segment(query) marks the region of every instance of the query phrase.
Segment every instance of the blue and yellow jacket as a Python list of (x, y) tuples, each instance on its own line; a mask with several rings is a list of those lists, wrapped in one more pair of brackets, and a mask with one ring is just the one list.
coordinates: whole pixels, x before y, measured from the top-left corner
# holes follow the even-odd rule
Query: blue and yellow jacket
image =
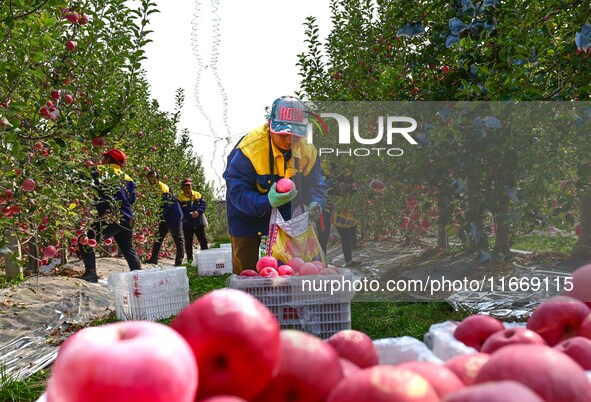
[[(183, 227), (195, 227), (203, 225), (203, 214), (206, 209), (206, 202), (202, 196), (199, 192), (193, 190), (191, 196), (187, 196), (182, 192), (178, 195), (178, 200), (182, 208), (183, 216)], [(198, 217), (194, 218), (190, 213), (195, 211), (199, 213)]]
[[(120, 223), (129, 223), (133, 218), (132, 204), (136, 202), (136, 187), (131, 177), (124, 173), (119, 165), (115, 164), (109, 165), (99, 165), (97, 170), (93, 171), (93, 177), (98, 190), (99, 198), (96, 203), (96, 208), (100, 216), (110, 213), (115, 212), (118, 206), (120, 213)], [(101, 177), (105, 177), (107, 171), (111, 172), (118, 176), (123, 176), (121, 185), (115, 189), (101, 181)]]
[(168, 226), (173, 227), (178, 227), (180, 224), (183, 217), (183, 212), (180, 204), (174, 196), (170, 191), (169, 186), (165, 184), (158, 180), (158, 185), (162, 194), (161, 215), (162, 220), (165, 221)]
[(295, 200), (278, 208), (284, 219), (290, 219), (292, 204), (294, 209), (300, 205), (306, 206), (315, 201), (323, 206), (327, 187), (320, 173), (320, 165), (315, 147), (303, 139), (294, 145), (291, 151), (292, 156), (287, 163), (283, 154), (271, 141), (268, 125), (266, 124), (249, 133), (240, 140), (228, 157), (227, 168), (223, 175), (226, 182), (226, 191), (228, 224), (230, 235), (237, 237), (261, 236), (267, 234), (272, 209), (267, 194), (272, 184), (282, 178), (290, 178), (295, 182), (299, 193)]

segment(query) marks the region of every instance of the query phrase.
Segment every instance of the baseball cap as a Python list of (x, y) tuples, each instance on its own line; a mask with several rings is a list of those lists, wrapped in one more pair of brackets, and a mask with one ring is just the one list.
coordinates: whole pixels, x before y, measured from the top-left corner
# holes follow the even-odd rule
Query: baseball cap
[(182, 186), (186, 185), (187, 184), (191, 184), (192, 186), (192, 179), (188, 178), (184, 179), (181, 185)]
[(269, 123), (270, 131), (275, 134), (291, 134), (301, 137), (305, 137), (307, 133), (307, 125), (306, 108), (302, 101), (293, 96), (282, 96), (274, 101), (271, 110), (269, 117)]
[(125, 164), (127, 158), (125, 153), (118, 149), (112, 149), (110, 150), (101, 154), (104, 155), (108, 155), (110, 156), (121, 166)]

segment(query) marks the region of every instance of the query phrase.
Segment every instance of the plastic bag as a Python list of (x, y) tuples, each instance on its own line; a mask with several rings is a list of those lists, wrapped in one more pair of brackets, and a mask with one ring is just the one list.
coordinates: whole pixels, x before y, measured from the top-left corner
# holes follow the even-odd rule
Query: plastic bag
[(280, 263), (285, 264), (293, 258), (297, 257), (301, 258), (306, 262), (317, 260), (322, 262), (326, 267), (326, 260), (318, 239), (313, 222), (309, 218), (307, 211), (287, 221), (284, 220), (281, 214), (277, 209), (273, 209), (271, 216), (266, 255), (275, 257)]

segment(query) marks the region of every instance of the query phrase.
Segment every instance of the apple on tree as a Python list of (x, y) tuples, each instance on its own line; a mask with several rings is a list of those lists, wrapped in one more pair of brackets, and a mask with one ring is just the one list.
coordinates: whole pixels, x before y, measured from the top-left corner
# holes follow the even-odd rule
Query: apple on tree
[(188, 344), (179, 334), (167, 326), (149, 321), (125, 321), (97, 327), (90, 327), (79, 331), (66, 340), (60, 348), (47, 387), (47, 402), (141, 402), (160, 402), (164, 401), (187, 402), (194, 402), (198, 384), (198, 371), (196, 362)]

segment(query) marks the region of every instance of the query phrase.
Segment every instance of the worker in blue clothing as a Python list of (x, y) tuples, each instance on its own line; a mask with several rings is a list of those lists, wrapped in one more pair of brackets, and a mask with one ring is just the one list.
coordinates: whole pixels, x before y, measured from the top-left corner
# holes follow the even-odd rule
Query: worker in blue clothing
[[(251, 131), (242, 138), (228, 156), (227, 167), (223, 175), (226, 185), (228, 227), (232, 242), (232, 259), (233, 271), (237, 274), (247, 269), (254, 269), (259, 256), (259, 248), (262, 236), (267, 235), (272, 209), (277, 207), (285, 220), (291, 219), (292, 212), (297, 213), (297, 207), (309, 211), (311, 219), (318, 220), (325, 200), (326, 185), (320, 173), (320, 165), (316, 148), (304, 139), (307, 133), (306, 107), (298, 98), (291, 96), (283, 96), (273, 102), (268, 120), (265, 124)], [(291, 178), (297, 187), (286, 193), (277, 193), (276, 182), (282, 178)]]
[(205, 219), (206, 201), (198, 191), (193, 190), (192, 185), (192, 180), (188, 178), (181, 183), (182, 191), (177, 198), (182, 208), (183, 214), (183, 219), (182, 223), (186, 254), (188, 262), (193, 261), (193, 241), (195, 235), (200, 245), (200, 249), (204, 250), (208, 249), (208, 243), (205, 231)]
[(181, 224), (183, 217), (183, 212), (181, 206), (174, 195), (170, 190), (169, 186), (160, 181), (158, 172), (153, 171), (149, 171), (147, 175), (148, 181), (151, 185), (158, 186), (161, 194), (160, 216), (160, 220), (158, 228), (158, 236), (154, 242), (150, 257), (145, 263), (158, 264), (158, 259), (161, 247), (165, 237), (170, 232), (174, 242), (176, 250), (175, 261), (175, 266), (181, 266), (183, 260), (185, 251), (184, 246), (184, 242), (182, 234)]
[[(133, 244), (133, 229), (132, 224), (133, 216), (132, 205), (136, 200), (136, 187), (133, 181), (122, 169), (126, 162), (127, 156), (120, 149), (112, 149), (103, 153), (103, 162), (92, 174), (94, 185), (98, 193), (98, 198), (95, 205), (99, 216), (98, 222), (94, 225), (94, 229), (87, 232), (88, 238), (97, 238), (97, 240), (113, 237), (118, 246), (121, 253), (128, 263), (130, 270), (141, 270), (141, 263)], [(80, 278), (89, 282), (98, 283), (98, 276), (96, 270), (96, 255), (93, 247), (79, 243), (80, 255), (85, 267), (85, 272)]]

